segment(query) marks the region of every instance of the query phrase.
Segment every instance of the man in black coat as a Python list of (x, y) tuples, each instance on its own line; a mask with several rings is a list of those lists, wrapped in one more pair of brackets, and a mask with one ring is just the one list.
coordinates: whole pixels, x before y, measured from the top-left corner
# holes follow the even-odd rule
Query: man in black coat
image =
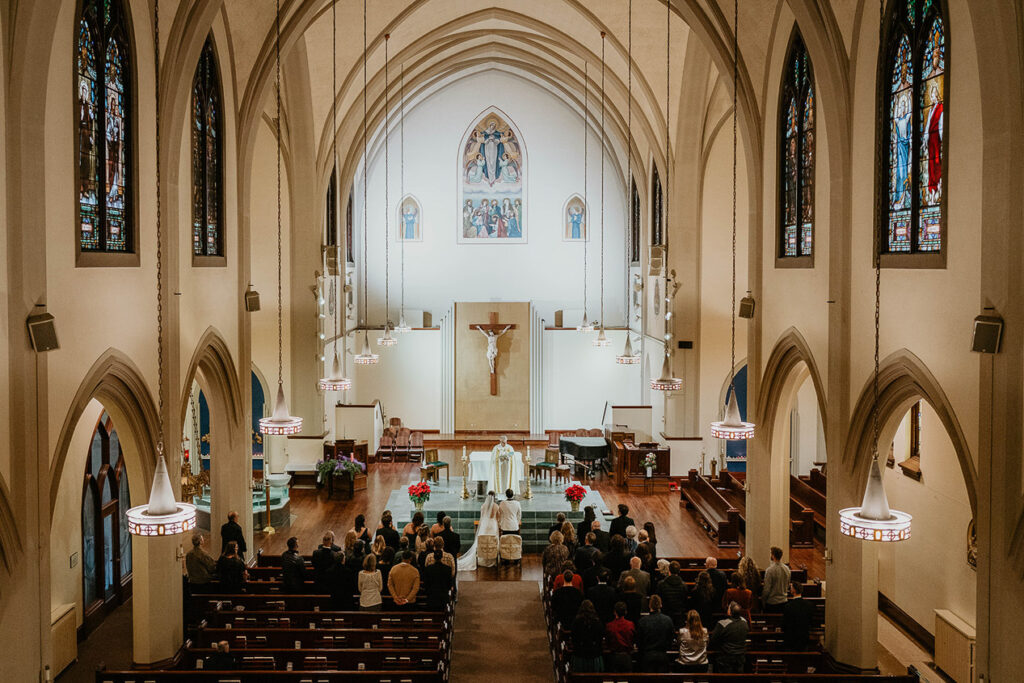
[(233, 541), (236, 543), (239, 557), (244, 561), (245, 553), (247, 549), (243, 531), (237, 520), (239, 514), (235, 511), (231, 511), (228, 515), (228, 521), (222, 525), (220, 531), (222, 543), (222, 549), (221, 554), (225, 553), (229, 542)]
[(661, 597), (663, 605), (662, 611), (671, 618), (677, 628), (681, 628), (684, 624), (688, 594), (688, 589), (681, 577), (681, 565), (676, 561), (672, 561), (669, 566), (669, 575), (661, 580), (658, 585), (657, 594)]
[(384, 538), (387, 546), (398, 551), (400, 547), (401, 534), (393, 528), (393, 518), (389, 513), (381, 517), (381, 527), (377, 530), (376, 535)]
[(281, 556), (282, 580), (284, 591), (291, 593), (303, 593), (306, 570), (306, 564), (304, 558), (298, 553), (298, 540), (295, 536), (288, 538), (287, 545), (288, 549)]
[(571, 570), (566, 570), (563, 575), (564, 584), (552, 593), (551, 602), (552, 610), (558, 621), (566, 628), (570, 627), (575, 618), (583, 599), (581, 591), (571, 584), (574, 575)]
[[(449, 603), (454, 580), (451, 570), (442, 560), (444, 551), (435, 548), (433, 555), (434, 561), (424, 567), (421, 573), (426, 591), (426, 610), (431, 611), (444, 611)], [(445, 518), (449, 523), (451, 519)]]
[(339, 554), (341, 549), (334, 544), (334, 532), (329, 530), (324, 532), (321, 545), (316, 548), (312, 554), (311, 562), (316, 586), (318, 592), (328, 592), (330, 587), (328, 575), (335, 560), (335, 556)]
[(591, 524), (591, 530), (595, 537), (594, 546), (603, 554), (608, 552), (610, 547), (610, 534), (607, 532), (602, 530), (600, 524), (601, 524), (600, 520), (594, 519)]
[(443, 529), (439, 535), (444, 544), (444, 551), (457, 558), (461, 550), (461, 538), (459, 534), (453, 531), (451, 527), (453, 521), (447, 516), (442, 519), (442, 525)]
[(608, 584), (608, 571), (602, 568), (598, 574), (597, 579), (597, 584), (587, 590), (586, 596), (594, 605), (595, 609), (603, 623), (607, 624), (615, 618), (614, 610), (614, 606), (617, 601), (617, 593), (616, 588)]
[(592, 532), (588, 532), (583, 540), (583, 544), (578, 547), (572, 561), (579, 573), (585, 572), (596, 565), (600, 554), (597, 548), (594, 546), (595, 536)]
[(749, 625), (742, 616), (743, 611), (739, 604), (734, 601), (728, 605), (728, 617), (718, 622), (711, 633), (708, 643), (707, 649), (719, 653), (714, 662), (715, 673), (743, 673), (746, 660), (747, 638), (749, 631)]
[(635, 526), (634, 520), (628, 516), (629, 510), (628, 506), (624, 504), (618, 504), (617, 508), (619, 516), (611, 522), (609, 530), (609, 536), (619, 535), (625, 538), (627, 526)]
[(720, 604), (726, 591), (728, 583), (726, 576), (721, 570), (717, 569), (717, 559), (712, 557), (707, 557), (705, 563), (706, 570), (710, 576), (712, 584), (714, 588), (714, 599), (716, 604)]
[(783, 610), (782, 627), (786, 649), (792, 651), (806, 650), (809, 644), (810, 632), (815, 610), (813, 604), (803, 599), (802, 594), (802, 583), (795, 581), (791, 583), (792, 596), (785, 604)]

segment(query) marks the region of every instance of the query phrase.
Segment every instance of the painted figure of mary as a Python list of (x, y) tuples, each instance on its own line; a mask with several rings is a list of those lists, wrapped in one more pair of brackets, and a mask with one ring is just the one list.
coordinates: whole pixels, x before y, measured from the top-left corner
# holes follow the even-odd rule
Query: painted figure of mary
[(415, 205), (410, 202), (406, 204), (403, 213), (403, 224), (404, 228), (403, 235), (403, 240), (412, 240), (416, 238), (415, 231), (418, 211)]
[(901, 96), (896, 104), (892, 133), (895, 145), (896, 163), (893, 171), (894, 175), (893, 200), (892, 209), (898, 209), (907, 208), (910, 197), (909, 177), (911, 144), (910, 140), (912, 115), (908, 96)]
[(581, 207), (573, 206), (569, 210), (569, 219), (571, 227), (571, 239), (577, 240), (582, 238), (583, 211)]

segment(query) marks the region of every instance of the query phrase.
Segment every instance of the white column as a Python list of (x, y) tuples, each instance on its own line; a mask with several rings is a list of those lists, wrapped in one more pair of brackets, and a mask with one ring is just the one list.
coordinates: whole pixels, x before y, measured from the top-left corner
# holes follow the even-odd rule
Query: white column
[(535, 306), (531, 302), (530, 359), (530, 433), (541, 433), (544, 429), (543, 376), (544, 372), (543, 359), (543, 344), (544, 322)]
[(441, 433), (453, 433), (455, 422), (455, 313), (454, 306), (451, 306), (447, 312), (441, 317), (440, 324), (442, 337), (441, 346)]
[(132, 596), (133, 663), (140, 665), (149, 665), (168, 660), (176, 655), (183, 643), (182, 588), (182, 567), (179, 555), (181, 544), (188, 537), (185, 533), (171, 536), (132, 536), (133, 581)]

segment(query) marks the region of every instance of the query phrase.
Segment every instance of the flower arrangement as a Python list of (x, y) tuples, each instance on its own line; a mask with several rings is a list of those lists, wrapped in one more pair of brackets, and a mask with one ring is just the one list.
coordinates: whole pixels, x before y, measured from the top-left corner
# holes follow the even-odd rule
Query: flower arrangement
[(338, 459), (334, 471), (334, 475), (342, 475), (346, 474), (352, 478), (365, 473), (366, 469), (364, 464), (352, 458), (345, 458), (343, 457)]
[(408, 488), (408, 494), (411, 500), (417, 505), (421, 505), (428, 500), (429, 500), (431, 491), (429, 484), (425, 482), (411, 485)]
[(335, 460), (326, 458), (316, 463), (317, 479), (318, 483), (323, 484), (327, 482), (327, 478), (335, 471)]
[(648, 453), (642, 458), (640, 463), (642, 467), (649, 468), (655, 468), (657, 465), (657, 459), (655, 453)]
[(574, 484), (565, 489), (564, 495), (566, 500), (571, 503), (580, 503), (586, 495), (586, 489), (582, 486), (578, 484)]

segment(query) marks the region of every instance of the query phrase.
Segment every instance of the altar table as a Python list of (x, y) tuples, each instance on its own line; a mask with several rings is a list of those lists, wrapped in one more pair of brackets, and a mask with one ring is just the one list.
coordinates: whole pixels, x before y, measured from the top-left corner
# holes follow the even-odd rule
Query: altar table
[[(493, 467), (493, 455), (491, 451), (476, 451), (469, 454), (469, 470), (467, 479), (471, 481), (491, 482), (494, 476)], [(512, 490), (518, 495), (520, 491), (520, 481), (524, 478), (523, 457), (521, 452), (514, 452), (511, 459)], [(499, 491), (495, 491), (498, 500), (504, 499), (504, 488)]]

